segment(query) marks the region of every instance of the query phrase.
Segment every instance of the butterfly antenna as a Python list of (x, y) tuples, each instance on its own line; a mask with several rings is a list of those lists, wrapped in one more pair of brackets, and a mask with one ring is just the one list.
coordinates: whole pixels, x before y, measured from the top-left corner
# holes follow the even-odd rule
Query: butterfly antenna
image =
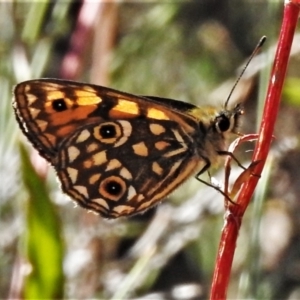
[(258, 43), (250, 56), (246, 64), (237, 79), (229, 94), (229, 95), (225, 103), (225, 108), (226, 110), (229, 101), (231, 97), (233, 92), (235, 89), (241, 78), (245, 72), (245, 71), (253, 58), (257, 53), (263, 45), (267, 38), (265, 37), (267, 36), (263, 36)]

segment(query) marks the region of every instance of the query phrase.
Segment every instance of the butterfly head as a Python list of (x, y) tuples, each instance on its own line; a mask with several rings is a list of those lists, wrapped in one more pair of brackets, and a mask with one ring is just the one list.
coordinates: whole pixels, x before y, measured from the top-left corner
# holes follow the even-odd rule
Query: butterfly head
[(197, 119), (200, 125), (203, 129), (202, 131), (206, 133), (207, 136), (212, 136), (218, 139), (221, 137), (225, 137), (228, 133), (233, 133), (238, 134), (238, 130), (240, 123), (240, 118), (244, 113), (241, 104), (237, 104), (233, 109), (229, 109), (225, 107), (221, 110), (216, 109), (216, 107), (201, 107), (191, 110), (190, 114)]
[[(238, 131), (240, 123), (240, 118), (244, 113), (241, 105), (237, 104), (234, 108), (230, 109), (229, 110), (226, 106), (219, 110), (214, 107), (204, 107), (195, 109), (192, 113), (193, 116), (197, 118), (199, 126), (198, 137), (194, 137), (198, 142), (198, 155), (204, 158), (204, 156), (212, 167), (218, 166), (220, 162), (220, 154), (227, 150), (226, 143), (230, 134), (240, 135), (239, 131)], [(203, 134), (199, 134), (200, 131)]]
[(233, 133), (234, 133), (238, 134), (238, 130), (240, 123), (240, 116), (244, 114), (244, 110), (242, 108), (241, 104), (237, 104), (232, 110), (226, 108), (219, 112), (217, 114), (213, 120), (212, 121), (212, 130), (220, 134)]

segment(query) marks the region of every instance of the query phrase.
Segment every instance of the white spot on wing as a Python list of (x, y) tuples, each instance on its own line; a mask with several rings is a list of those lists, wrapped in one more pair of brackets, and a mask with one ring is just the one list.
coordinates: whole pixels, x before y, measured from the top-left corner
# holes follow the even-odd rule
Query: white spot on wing
[(72, 187), (76, 190), (87, 199), (89, 199), (89, 194), (88, 196), (87, 188), (85, 186), (81, 186), (75, 185), (77, 186)]
[(37, 123), (39, 128), (40, 128), (41, 131), (44, 131), (46, 128), (48, 124), (48, 122), (41, 120), (36, 120), (36, 124)]
[(67, 170), (67, 172), (73, 184), (76, 182), (78, 175), (78, 170), (70, 167), (68, 167)]
[(107, 203), (104, 199), (100, 198), (95, 198), (97, 199), (93, 199), (90, 201), (100, 205), (101, 206), (107, 209), (108, 211), (109, 207)]
[(80, 152), (80, 150), (74, 146), (70, 146), (68, 149), (68, 153), (69, 161), (72, 162), (79, 156)]
[(120, 175), (124, 178), (128, 180), (131, 180), (132, 178), (132, 174), (124, 167), (123, 167), (120, 172)]
[(38, 109), (30, 107), (29, 109), (30, 113), (33, 118), (34, 120), (40, 112), (40, 109)]
[(86, 129), (82, 131), (78, 136), (76, 142), (79, 143), (86, 141), (90, 136), (90, 132)]
[(130, 186), (128, 190), (128, 199), (131, 199), (137, 194), (135, 188), (132, 186)]

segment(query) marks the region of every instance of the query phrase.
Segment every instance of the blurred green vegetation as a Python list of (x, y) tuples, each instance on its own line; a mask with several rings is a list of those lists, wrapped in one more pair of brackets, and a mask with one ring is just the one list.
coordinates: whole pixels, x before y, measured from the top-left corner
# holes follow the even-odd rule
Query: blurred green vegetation
[[(81, 2), (63, 1), (0, 2), (0, 89), (1, 93), (0, 114), (0, 228), (0, 296), (14, 298), (97, 298), (110, 299), (117, 294), (119, 299), (138, 298), (157, 291), (170, 300), (176, 287), (185, 284), (196, 294), (195, 299), (207, 299), (223, 218), (221, 195), (204, 187), (192, 179), (159, 207), (155, 217), (155, 209), (143, 215), (126, 220), (106, 221), (73, 205), (61, 192), (53, 170), (49, 169), (46, 178), (42, 178), (38, 170), (46, 165), (35, 155), (18, 128), (11, 105), (11, 90), (17, 82), (39, 77), (61, 77), (64, 57), (70, 52), (81, 53), (80, 60), (82, 67), (76, 80), (91, 81), (91, 70), (96, 62), (91, 53), (102, 53), (93, 43), (97, 35), (104, 39), (112, 35), (114, 43), (108, 53), (110, 86), (130, 93), (159, 96), (183, 100), (199, 105), (224, 103), (239, 71), (237, 69), (251, 53), (261, 35), (268, 35), (268, 40), (264, 53), (275, 43), (279, 31), (283, 4), (275, 2), (224, 1), (155, 2), (151, 3), (127, 2), (117, 5), (115, 22), (114, 32), (99, 31), (93, 32), (74, 44), (74, 33), (78, 28), (78, 18), (83, 8)], [(231, 299), (287, 299), (291, 295), (299, 295), (300, 273), (295, 266), (300, 260), (299, 209), (299, 129), (299, 51), (291, 59), (291, 79), (288, 75), (271, 158), (271, 167), (258, 191), (260, 207), (250, 207), (240, 234), (229, 293)], [(242, 94), (246, 112), (243, 132), (254, 132), (261, 112), (257, 101), (259, 90), (265, 90), (268, 75), (265, 71), (264, 83), (258, 87), (257, 75), (251, 78), (251, 90)], [(82, 14), (81, 25), (90, 23), (89, 15)], [(270, 67), (266, 64), (259, 68), (253, 61), (253, 68), (260, 70)], [(237, 153), (242, 160), (249, 158), (248, 153)], [(99, 10), (97, 22), (101, 22), (103, 17)], [(253, 211), (258, 212), (259, 218), (252, 217)], [(20, 152), (19, 142), (25, 145)], [(183, 294), (182, 299), (193, 299)], [(273, 56), (269, 53), (265, 62)]]
[(25, 204), (26, 210), (26, 223), (27, 227), (24, 245), (25, 252), (28, 259), (32, 264), (32, 270), (26, 278), (24, 294), (25, 299), (62, 299), (64, 294), (63, 255), (64, 251), (63, 242), (61, 235), (61, 222), (55, 209), (51, 202), (48, 191), (42, 178), (36, 172), (32, 166), (29, 157), (23, 145), (21, 148), (21, 159), (23, 164), (22, 169), (22, 177), (24, 181), (25, 187), (29, 194), (29, 198)]

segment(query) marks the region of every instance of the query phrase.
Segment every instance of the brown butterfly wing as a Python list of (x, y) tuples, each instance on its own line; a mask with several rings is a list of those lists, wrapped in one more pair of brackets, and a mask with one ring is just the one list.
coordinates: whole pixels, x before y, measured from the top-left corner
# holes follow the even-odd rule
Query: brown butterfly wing
[(185, 133), (176, 122), (168, 121), (147, 121), (140, 119), (132, 119), (130, 120), (123, 120), (102, 122), (98, 124), (84, 126), (69, 138), (65, 140), (60, 149), (55, 166), (62, 185), (63, 190), (79, 203), (83, 207), (100, 213), (103, 217), (112, 218), (131, 215), (143, 211), (156, 204), (163, 199), (198, 168), (203, 161), (199, 158), (192, 140)]
[(101, 116), (96, 116), (89, 118), (90, 113), (94, 111), (101, 100), (97, 94), (96, 90), (89, 86), (82, 85), (79, 89), (77, 84), (73, 83), (66, 84), (64, 81), (48, 80), (30, 80), (32, 81), (23, 82), (17, 85), (14, 92), (15, 97), (14, 106), (17, 118), (24, 133), (40, 153), (44, 157), (51, 162), (56, 153), (59, 146), (63, 139), (73, 132), (79, 127), (89, 122), (94, 122), (101, 121)]
[(156, 204), (164, 198), (195, 171), (203, 161), (196, 150), (204, 146), (194, 141), (203, 139), (199, 130), (197, 120), (184, 111), (191, 109), (192, 105), (176, 108), (177, 101), (168, 99), (154, 98), (150, 99), (121, 92), (104, 87), (74, 82), (49, 79), (27, 81), (19, 84), (15, 87), (15, 99), (14, 106), (17, 119), (24, 133), (36, 148), (55, 168), (62, 184), (62, 189), (83, 207), (95, 211), (108, 218), (130, 215), (143, 211)]
[[(151, 104), (151, 100), (104, 87), (94, 85), (75, 82), (52, 79), (41, 79), (22, 82), (15, 87), (14, 94), (14, 106), (16, 117), (23, 132), (44, 158), (51, 162), (56, 153), (61, 141), (74, 132), (83, 125), (100, 122), (105, 120), (125, 118), (125, 119), (137, 117), (141, 115), (149, 115), (148, 105)], [(165, 109), (167, 102), (164, 106), (162, 102), (156, 104), (159, 108), (155, 111), (162, 114), (155, 117), (159, 118), (165, 118), (169, 119), (175, 116), (175, 121), (181, 119)], [(191, 131), (193, 128), (189, 124), (187, 130)]]

